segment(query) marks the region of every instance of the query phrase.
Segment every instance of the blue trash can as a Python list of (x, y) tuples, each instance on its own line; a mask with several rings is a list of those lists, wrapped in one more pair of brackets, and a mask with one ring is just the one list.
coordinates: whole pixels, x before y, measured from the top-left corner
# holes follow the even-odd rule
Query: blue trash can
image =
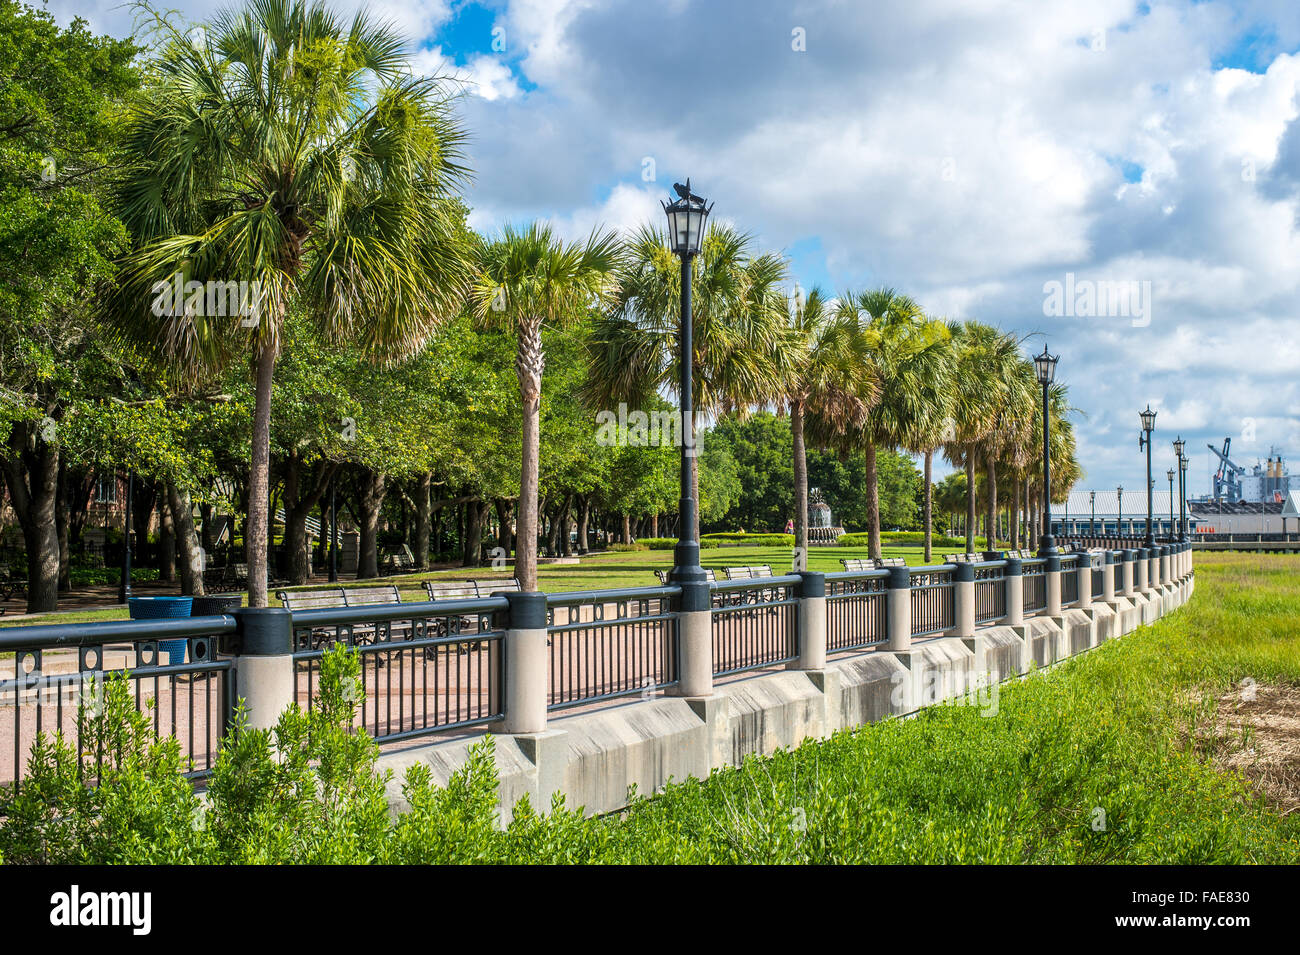
[[(179, 597), (131, 597), (128, 602), (130, 619), (169, 619), (189, 617), (191, 613), (193, 597)], [(184, 663), (188, 644), (187, 639), (159, 640), (159, 651), (168, 653), (168, 663), (172, 665)]]

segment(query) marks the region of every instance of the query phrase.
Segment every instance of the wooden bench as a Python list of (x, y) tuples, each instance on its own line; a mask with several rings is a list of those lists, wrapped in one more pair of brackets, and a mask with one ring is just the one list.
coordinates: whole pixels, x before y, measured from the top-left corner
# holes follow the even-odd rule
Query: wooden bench
[(404, 544), (398, 549), (385, 553), (380, 568), (381, 575), (411, 573), (417, 571), (416, 562), (414, 556), (408, 547)]
[(841, 558), (840, 562), (845, 572), (860, 572), (874, 569), (874, 562), (869, 559), (849, 559)]
[(875, 569), (880, 569), (892, 567), (902, 567), (906, 566), (906, 562), (904, 558), (900, 557), (888, 557), (884, 558), (874, 559)]
[[(276, 595), (284, 608), (292, 611), (390, 605), (401, 603), (400, 592), (394, 584), (371, 587), (349, 588), (343, 587), (298, 591), (277, 591)], [(373, 643), (377, 629), (374, 624), (358, 624), (351, 627), (354, 644)], [(390, 639), (406, 639), (412, 630), (409, 622), (394, 621), (389, 624)], [(310, 641), (314, 650), (332, 635), (331, 628), (323, 627), (314, 629)], [(383, 665), (383, 660), (376, 658), (377, 665)]]
[[(670, 583), (670, 575), (671, 571), (665, 570), (655, 570), (654, 572), (660, 583), (666, 585)], [(716, 574), (714, 570), (710, 568), (702, 568), (704, 573), (706, 582), (713, 583), (717, 582)]]

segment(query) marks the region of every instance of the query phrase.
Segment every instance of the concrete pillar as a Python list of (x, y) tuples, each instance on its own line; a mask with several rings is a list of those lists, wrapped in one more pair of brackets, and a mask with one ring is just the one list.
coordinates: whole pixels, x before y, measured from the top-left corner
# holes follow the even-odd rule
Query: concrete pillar
[(1134, 584), (1135, 590), (1141, 593), (1145, 593), (1149, 590), (1148, 578), (1150, 559), (1146, 548), (1139, 548), (1136, 552), (1136, 557), (1134, 563), (1135, 579)]
[(889, 639), (888, 649), (892, 651), (902, 651), (911, 649), (911, 619), (910, 574), (907, 567), (890, 567), (889, 572), (887, 598), (887, 623)]
[(280, 716), (296, 699), (292, 653), (292, 613), (284, 608), (244, 608), (232, 613), (237, 622), (236, 644), (239, 648), (234, 663), (238, 695), (244, 699), (247, 710), (249, 728), (266, 729), (274, 727)]
[(799, 632), (799, 657), (797, 661), (797, 670), (824, 670), (826, 663), (828, 637), (825, 574), (812, 572), (802, 572), (799, 590), (798, 618)]
[(961, 562), (956, 565), (953, 573), (954, 587), (954, 626), (949, 635), (962, 638), (974, 636), (976, 612), (975, 603), (975, 573), (973, 564)]
[(503, 732), (513, 734), (537, 734), (545, 732), (547, 723), (548, 674), (549, 654), (547, 644), (546, 596), (542, 592), (504, 593), (509, 603), (509, 620), (504, 634), (505, 656), (505, 698)]
[(1102, 552), (1102, 593), (1101, 600), (1106, 603), (1114, 603), (1116, 589), (1115, 582), (1115, 558), (1113, 550), (1107, 549)]
[(1081, 609), (1090, 609), (1092, 605), (1092, 560), (1090, 555), (1081, 553), (1076, 568), (1078, 598), (1075, 605)]
[(1024, 622), (1023, 609), (1023, 586), (1022, 565), (1019, 559), (1008, 558), (1004, 574), (1006, 615), (1003, 623), (1008, 626), (1022, 626)]
[(680, 657), (678, 695), (694, 698), (710, 697), (713, 692), (713, 661), (712, 610), (682, 611), (678, 617)]
[(1125, 548), (1122, 552), (1121, 577), (1121, 595), (1130, 598), (1134, 596), (1136, 577), (1136, 551)]
[(1059, 556), (1048, 556), (1045, 563), (1045, 580), (1046, 598), (1045, 615), (1051, 617), (1061, 616), (1061, 561)]
[(1148, 590), (1154, 590), (1159, 588), (1159, 547), (1152, 547), (1147, 549), (1147, 559), (1148, 567), (1147, 572)]
[(1170, 566), (1170, 547), (1167, 545), (1162, 545), (1160, 549), (1159, 566), (1159, 573), (1160, 581), (1162, 585), (1168, 584), (1172, 582)]

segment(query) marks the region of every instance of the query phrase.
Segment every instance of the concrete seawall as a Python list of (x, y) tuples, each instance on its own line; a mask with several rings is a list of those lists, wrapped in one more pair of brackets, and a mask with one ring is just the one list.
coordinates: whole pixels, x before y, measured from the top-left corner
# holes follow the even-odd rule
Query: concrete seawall
[[(1179, 580), (1109, 601), (1093, 600), (1088, 609), (1066, 609), (1060, 615), (1026, 617), (1024, 625), (979, 627), (971, 637), (941, 636), (915, 642), (909, 650), (834, 654), (820, 670), (770, 669), (716, 686), (712, 695), (700, 698), (661, 696), (565, 715), (552, 715), (545, 732), (534, 734), (494, 734), (503, 823), (509, 821), (514, 803), (526, 794), (535, 808), (549, 807), (553, 793), (562, 792), (569, 807), (582, 806), (591, 815), (625, 807), (630, 785), (643, 795), (659, 791), (671, 780), (706, 777), (712, 769), (737, 765), (749, 754), (768, 754), (803, 742), (970, 693), (1050, 665), (1124, 635), (1180, 607), (1193, 594), (1194, 576), (1190, 573)], [(395, 773), (388, 792), (393, 811), (405, 808), (400, 785), (406, 768), (416, 762), (428, 764), (435, 782), (442, 785), (466, 762), (469, 748), (480, 736), (425, 743), (382, 754), (378, 765)]]

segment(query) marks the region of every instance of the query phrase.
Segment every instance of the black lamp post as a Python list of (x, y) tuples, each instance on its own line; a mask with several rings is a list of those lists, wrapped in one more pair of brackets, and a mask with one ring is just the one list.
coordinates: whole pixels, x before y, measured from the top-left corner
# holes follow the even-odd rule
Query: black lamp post
[(1090, 497), (1090, 513), (1089, 536), (1096, 538), (1095, 517), (1095, 511), (1096, 491), (1089, 491)]
[(132, 504), (133, 496), (134, 470), (129, 469), (124, 514), (124, 533), (123, 537), (124, 547), (121, 572), (122, 576), (119, 591), (119, 603), (126, 604), (132, 595), (131, 586), (132, 563), (131, 542)]
[(1059, 356), (1050, 356), (1045, 344), (1043, 354), (1034, 357), (1034, 364), (1037, 378), (1042, 387), (1043, 475), (1043, 526), (1040, 538), (1040, 556), (1053, 556), (1059, 553), (1052, 534), (1051, 515), (1050, 436), (1049, 409), (1049, 389), (1054, 377)]
[(1155, 426), (1156, 414), (1149, 406), (1140, 414), (1142, 432), (1139, 444), (1141, 450), (1145, 446), (1146, 452), (1148, 501), (1147, 510), (1146, 535), (1143, 543), (1147, 547), (1153, 547), (1155, 543), (1153, 531), (1153, 485), (1151, 455), (1151, 436)]
[(1188, 517), (1186, 505), (1186, 471), (1189, 459), (1180, 455), (1179, 462), (1180, 515), (1181, 531), (1180, 541), (1188, 541)]
[(1170, 500), (1169, 504), (1170, 514), (1170, 523), (1169, 538), (1172, 542), (1175, 538), (1174, 499), (1174, 488), (1173, 484), (1175, 476), (1175, 472), (1173, 468), (1167, 469), (1167, 477), (1169, 482), (1170, 492)]
[(1173, 447), (1175, 451), (1179, 483), (1179, 503), (1178, 537), (1180, 541), (1185, 539), (1184, 514), (1184, 452), (1185, 442), (1180, 436), (1173, 441)]
[(1123, 537), (1122, 522), (1122, 502), (1123, 486), (1117, 486), (1117, 536)]
[(701, 251), (705, 224), (713, 206), (691, 192), (689, 178), (686, 185), (674, 184), (678, 198), (670, 204), (662, 203), (668, 222), (668, 237), (671, 251), (680, 257), (681, 279), (680, 355), (680, 380), (679, 387), (682, 447), (680, 465), (680, 505), (679, 538), (674, 551), (674, 564), (670, 579), (682, 588), (680, 608), (683, 612), (707, 611), (710, 606), (708, 584), (700, 564), (695, 505), (691, 479), (691, 460), (696, 454), (693, 414), (693, 336), (691, 302), (692, 258)]

